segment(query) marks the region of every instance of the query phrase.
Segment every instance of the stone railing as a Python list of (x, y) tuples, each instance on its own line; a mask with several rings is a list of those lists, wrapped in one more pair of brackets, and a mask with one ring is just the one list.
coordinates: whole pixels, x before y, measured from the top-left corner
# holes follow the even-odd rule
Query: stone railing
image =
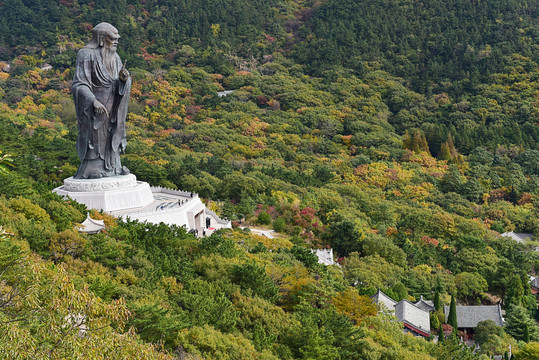
[(206, 209), (206, 215), (208, 215), (215, 219), (216, 222), (222, 225), (229, 225), (227, 224), (231, 222), (229, 220), (221, 219), (216, 213), (211, 210), (207, 208)]
[(152, 192), (165, 193), (165, 194), (178, 195), (183, 197), (192, 198), (199, 198), (198, 194), (191, 192), (189, 192), (178, 190), (167, 188), (162, 187), (158, 186), (159, 187), (151, 187), (152, 191)]
[(180, 210), (185, 206), (189, 204), (191, 201), (199, 198), (198, 194), (184, 191), (161, 187), (151, 187), (153, 193), (161, 193), (180, 196), (187, 199), (183, 199), (184, 203), (182, 204), (170, 202), (162, 209), (157, 208), (153, 210), (146, 210), (135, 212), (131, 212), (121, 215), (126, 217), (133, 216), (139, 217), (150, 216), (158, 214), (166, 214), (176, 212)]

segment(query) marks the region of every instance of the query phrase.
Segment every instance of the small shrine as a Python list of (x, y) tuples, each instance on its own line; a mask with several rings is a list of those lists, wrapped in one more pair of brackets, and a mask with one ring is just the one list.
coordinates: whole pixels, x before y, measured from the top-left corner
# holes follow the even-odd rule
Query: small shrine
[(79, 232), (89, 234), (96, 234), (98, 233), (105, 228), (104, 220), (96, 220), (91, 218), (89, 213), (87, 213), (87, 217), (86, 219), (81, 225), (78, 230)]

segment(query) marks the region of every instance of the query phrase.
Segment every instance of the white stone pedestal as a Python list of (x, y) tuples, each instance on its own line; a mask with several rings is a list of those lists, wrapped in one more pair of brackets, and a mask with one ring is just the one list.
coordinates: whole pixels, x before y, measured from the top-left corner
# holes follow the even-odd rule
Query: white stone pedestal
[(98, 179), (74, 179), (71, 177), (64, 180), (64, 185), (52, 190), (56, 193), (62, 196), (68, 196), (80, 203), (84, 204), (89, 208), (100, 210), (107, 212), (124, 210), (129, 209), (143, 208), (155, 201), (152, 192), (148, 183), (137, 181), (134, 174), (125, 175)]
[(183, 226), (197, 236), (207, 236), (219, 229), (226, 228), (231, 228), (231, 221), (220, 219), (215, 213), (206, 208), (196, 193), (160, 188), (151, 188), (148, 183), (137, 181), (134, 174), (97, 179), (78, 179), (68, 178), (64, 180), (64, 185), (52, 190), (62, 196), (68, 196), (92, 209), (102, 210), (116, 217), (157, 224), (162, 223), (169, 225)]

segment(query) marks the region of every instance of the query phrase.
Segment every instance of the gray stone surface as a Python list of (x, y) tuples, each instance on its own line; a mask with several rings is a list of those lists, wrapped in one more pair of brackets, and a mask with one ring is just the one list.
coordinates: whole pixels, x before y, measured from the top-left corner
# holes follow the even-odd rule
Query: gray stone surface
[(72, 89), (78, 121), (78, 131), (77, 150), (81, 163), (74, 178), (81, 179), (109, 177), (128, 174), (129, 170), (121, 165), (120, 154), (124, 152), (127, 144), (125, 125), (131, 85), (131, 78), (120, 58), (116, 52), (119, 36), (117, 29), (107, 23), (100, 23), (94, 27), (92, 40), (78, 52)]
[(123, 175), (112, 177), (96, 179), (76, 179), (71, 177), (64, 180), (64, 190), (71, 192), (83, 192), (96, 191), (117, 190), (131, 188), (137, 185), (136, 176), (132, 174)]
[(220, 219), (215, 213), (206, 208), (197, 194), (188, 192), (157, 187), (151, 187), (154, 200), (142, 208), (134, 209), (127, 209), (109, 212), (114, 216), (122, 218), (157, 224), (162, 223), (169, 225), (185, 226), (188, 231), (194, 232), (196, 236), (205, 236), (210, 235), (215, 231), (224, 228), (231, 228), (231, 221)]
[[(148, 183), (137, 181), (134, 186), (109, 190), (70, 191), (65, 189), (65, 185), (57, 188), (52, 191), (62, 196), (67, 196), (80, 203), (85, 204), (88, 208), (102, 210), (106, 212), (110, 212), (131, 209), (140, 209), (150, 204), (154, 201), (153, 194)], [(96, 179), (91, 181), (98, 183), (98, 180), (109, 180), (107, 179)], [(97, 183), (96, 187), (100, 187)], [(85, 180), (89, 182), (90, 180)]]
[(274, 230), (262, 229), (250, 227), (238, 227), (241, 229), (249, 229), (253, 234), (260, 235), (264, 236), (270, 239), (272, 239), (274, 238), (273, 234), (275, 234), (275, 231)]
[(512, 232), (507, 232), (500, 235), (504, 237), (510, 238), (514, 240), (519, 243), (524, 244), (528, 241), (529, 241), (533, 240), (533, 234), (527, 233), (517, 233), (510, 231)]

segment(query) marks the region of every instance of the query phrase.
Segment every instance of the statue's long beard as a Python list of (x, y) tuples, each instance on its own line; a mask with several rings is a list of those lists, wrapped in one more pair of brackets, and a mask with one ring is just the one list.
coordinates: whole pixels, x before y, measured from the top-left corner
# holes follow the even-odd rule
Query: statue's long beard
[(108, 48), (104, 46), (101, 51), (102, 59), (105, 66), (112, 78), (116, 78), (118, 74), (116, 72), (117, 67), (116, 64), (116, 50), (114, 49)]

